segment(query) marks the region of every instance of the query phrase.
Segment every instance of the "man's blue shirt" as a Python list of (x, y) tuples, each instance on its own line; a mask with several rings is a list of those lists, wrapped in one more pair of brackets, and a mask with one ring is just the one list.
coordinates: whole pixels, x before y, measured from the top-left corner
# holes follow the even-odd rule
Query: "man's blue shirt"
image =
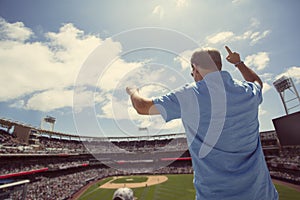
[(166, 95), (153, 99), (154, 104), (161, 114), (165, 121), (181, 118), (185, 129), (194, 170), (194, 182), (197, 200), (236, 199), (250, 200), (255, 199), (273, 200), (278, 199), (278, 194), (271, 180), (268, 169), (266, 165), (259, 137), (258, 106), (262, 101), (262, 96), (261, 87), (254, 83), (244, 81), (240, 82), (232, 79), (229, 73), (225, 71), (208, 73), (201, 81), (187, 85)]

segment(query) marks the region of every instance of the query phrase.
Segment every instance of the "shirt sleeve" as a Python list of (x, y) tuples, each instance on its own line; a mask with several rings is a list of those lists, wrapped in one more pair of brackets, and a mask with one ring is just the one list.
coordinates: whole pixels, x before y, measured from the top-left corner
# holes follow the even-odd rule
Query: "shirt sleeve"
[(177, 97), (175, 92), (172, 92), (165, 95), (152, 99), (154, 104), (159, 111), (164, 120), (167, 122), (171, 120), (176, 119), (181, 117), (181, 111), (180, 104)]
[(257, 99), (258, 104), (261, 104), (263, 100), (262, 93), (262, 89), (260, 85), (256, 83), (251, 82), (246, 82), (248, 86), (249, 85), (252, 91), (252, 93)]

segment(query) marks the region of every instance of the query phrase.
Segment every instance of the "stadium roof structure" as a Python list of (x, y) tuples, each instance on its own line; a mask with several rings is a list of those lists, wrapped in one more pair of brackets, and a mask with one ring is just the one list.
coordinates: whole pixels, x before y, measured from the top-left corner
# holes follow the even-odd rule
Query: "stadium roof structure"
[(67, 138), (72, 138), (80, 140), (84, 140), (89, 141), (87, 140), (98, 141), (128, 141), (149, 140), (170, 139), (179, 138), (183, 138), (185, 137), (185, 133), (180, 133), (164, 134), (136, 136), (115, 137), (105, 137), (85, 136), (81, 136), (74, 134), (63, 133), (54, 131), (41, 129), (28, 124), (23, 123), (18, 121), (14, 121), (10, 119), (2, 118), (0, 118), (0, 126), (5, 128), (9, 128), (15, 126), (19, 126), (29, 128), (35, 131), (35, 133), (40, 135), (41, 136), (49, 135), (51, 138), (52, 136), (62, 138), (62, 137)]
[(16, 125), (24, 127), (28, 127), (33, 129), (37, 129), (37, 128), (32, 126), (28, 124), (23, 123), (18, 121), (14, 121), (10, 119), (2, 118), (0, 118), (0, 126), (5, 128), (9, 128)]
[(44, 134), (54, 135), (58, 136), (67, 137), (79, 138), (79, 136), (74, 134), (69, 134), (58, 132), (47, 130), (41, 129), (37, 127), (17, 121), (16, 121), (9, 119), (4, 118), (0, 118), (0, 126), (4, 128), (9, 128), (15, 126), (19, 126), (29, 128), (33, 130), (35, 130), (41, 134), (41, 133)]

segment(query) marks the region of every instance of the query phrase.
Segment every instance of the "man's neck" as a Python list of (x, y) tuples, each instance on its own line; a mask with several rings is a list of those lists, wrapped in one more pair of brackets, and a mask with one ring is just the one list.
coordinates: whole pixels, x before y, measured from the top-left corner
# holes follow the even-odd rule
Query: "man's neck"
[(210, 70), (204, 69), (199, 69), (199, 72), (203, 78), (208, 74), (214, 72), (220, 71), (220, 70), (216, 68), (217, 69), (208, 69)]

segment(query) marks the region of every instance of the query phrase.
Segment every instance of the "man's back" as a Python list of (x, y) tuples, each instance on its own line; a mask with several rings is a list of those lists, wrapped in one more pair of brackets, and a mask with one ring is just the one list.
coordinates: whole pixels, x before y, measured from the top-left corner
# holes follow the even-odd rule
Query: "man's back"
[(186, 131), (189, 147), (189, 151), (192, 157), (194, 172), (194, 182), (197, 193), (197, 199), (241, 199), (245, 200), (250, 199), (277, 199), (277, 193), (272, 183), (264, 158), (259, 137), (258, 107), (262, 100), (261, 91), (260, 87), (254, 83), (244, 82), (243, 83), (234, 81), (228, 72), (223, 71), (206, 74), (205, 79), (189, 85), (154, 100), (155, 104), (162, 114), (163, 118), (167, 121), (177, 118), (181, 118)]
[[(208, 75), (203, 81), (197, 82), (193, 89), (197, 93), (200, 117), (200, 121), (197, 133), (193, 133), (193, 129), (187, 128), (189, 119), (183, 118), (186, 130), (190, 130), (188, 134), (190, 152), (193, 158), (193, 165), (195, 172), (194, 182), (197, 189), (198, 199), (277, 199), (277, 193), (271, 181), (269, 173), (264, 158), (259, 137), (258, 107), (262, 100), (261, 91), (260, 87), (253, 83), (243, 82), (237, 82), (232, 79), (228, 72), (221, 71), (224, 86), (211, 86), (210, 81), (215, 82), (219, 77), (216, 72)], [(212, 90), (217, 93), (222, 93), (221, 90), (225, 90), (225, 98), (221, 100), (224, 101), (225, 108), (217, 107), (212, 103), (215, 97), (210, 94)], [(215, 134), (219, 138), (207, 139), (210, 127), (219, 121), (223, 121), (220, 134)], [(208, 146), (205, 154), (201, 157), (201, 147)], [(185, 112), (183, 108), (180, 112)], [(224, 111), (225, 115), (221, 116)], [(216, 111), (212, 112), (213, 108)], [(180, 113), (184, 116), (186, 114)]]
[(194, 52), (191, 58), (192, 75), (195, 82), (182, 88), (156, 98), (150, 99), (144, 97), (139, 94), (138, 89), (127, 87), (126, 90), (130, 97), (133, 105), (139, 114), (151, 115), (156, 114), (160, 114), (166, 122), (175, 119), (181, 118), (186, 132), (189, 149), (192, 159), (194, 171), (194, 182), (197, 200), (214, 199), (241, 199), (245, 200), (250, 199), (268, 199), (273, 200), (278, 199), (278, 194), (272, 182), (265, 162), (259, 137), (258, 107), (262, 100), (261, 91), (263, 83), (259, 76), (243, 62), (237, 52), (232, 52), (228, 46), (224, 46), (228, 54), (226, 60), (233, 65), (239, 70), (245, 81), (244, 83), (233, 81), (229, 73), (222, 71), (222, 64), (220, 52), (213, 49), (205, 49)]

